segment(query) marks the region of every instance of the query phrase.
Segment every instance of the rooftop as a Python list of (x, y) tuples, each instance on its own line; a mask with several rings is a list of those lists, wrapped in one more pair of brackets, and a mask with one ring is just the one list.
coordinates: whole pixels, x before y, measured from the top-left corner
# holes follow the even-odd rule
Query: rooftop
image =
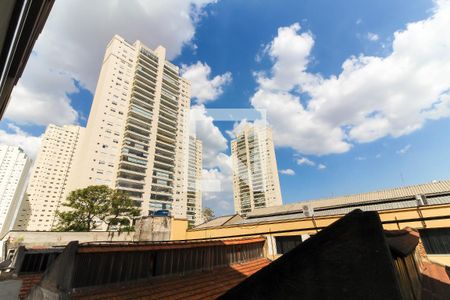
[[(219, 217), (195, 227), (192, 230), (211, 228), (225, 226), (233, 226), (266, 222), (306, 218), (310, 217), (312, 212), (317, 217), (323, 216), (340, 215), (344, 215), (355, 209), (360, 209), (364, 211), (379, 211), (415, 207), (418, 205), (429, 205), (450, 204), (450, 180), (396, 188), (372, 192), (343, 196), (313, 200), (257, 209), (247, 214), (246, 218), (243, 218), (238, 215)], [(417, 195), (423, 196), (424, 203), (418, 204)]]

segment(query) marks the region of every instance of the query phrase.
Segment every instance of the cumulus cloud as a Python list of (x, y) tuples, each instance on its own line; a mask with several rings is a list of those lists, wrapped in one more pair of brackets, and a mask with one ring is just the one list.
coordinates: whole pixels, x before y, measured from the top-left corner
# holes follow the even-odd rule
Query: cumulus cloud
[(287, 168), (289, 169), (283, 169), (279, 171), (282, 174), (290, 176), (294, 176), (295, 175), (295, 171), (291, 169)]
[(19, 124), (23, 123), (45, 125), (49, 123), (68, 124), (77, 122), (78, 115), (71, 105), (66, 93), (77, 91), (74, 80), (79, 81), (82, 86), (93, 92), (94, 91), (106, 46), (114, 34), (118, 34), (130, 41), (139, 40), (151, 47), (162, 45), (166, 47), (169, 59), (176, 57), (184, 45), (189, 45), (195, 33), (195, 26), (207, 5), (216, 0), (205, 0), (139, 1), (56, 1), (45, 27), (34, 48), (33, 53), (21, 79), (13, 94), (6, 114), (7, 118)]
[(209, 168), (216, 167), (219, 163), (217, 160), (218, 154), (227, 150), (228, 148), (227, 141), (217, 126), (214, 125), (214, 119), (206, 113), (207, 111), (204, 105), (195, 105), (191, 107), (190, 114), (190, 133), (202, 141), (203, 145), (203, 163), (204, 167)]
[(305, 157), (302, 157), (297, 159), (297, 164), (300, 165), (314, 166), (315, 164), (315, 162), (314, 162), (309, 159)]
[(326, 165), (323, 164), (319, 164), (317, 168), (319, 169), (317, 170), (322, 170), (326, 169)]
[(217, 165), (213, 168), (207, 169), (203, 169), (202, 176), (203, 206), (212, 208), (215, 211), (217, 215), (232, 214), (234, 211), (233, 197), (232, 182), (232, 168), (231, 157), (223, 153), (218, 153), (216, 161)]
[(41, 142), (41, 136), (38, 137), (30, 135), (22, 130), (14, 124), (9, 123), (7, 126), (10, 132), (4, 130), (0, 130), (0, 144), (3, 144), (13, 146), (18, 146), (23, 149), (26, 154), (32, 159), (34, 160), (35, 158)]
[(450, 1), (438, 1), (432, 16), (424, 20), (408, 24), (405, 29), (394, 33), (392, 45), (392, 53), (384, 57), (359, 55), (350, 57), (343, 62), (341, 73), (327, 78), (308, 72), (314, 40), (312, 33), (302, 31), (300, 25), (296, 23), (288, 27), (279, 28), (277, 36), (266, 46), (266, 52), (273, 61), (273, 67), (267, 72), (259, 72), (255, 74), (259, 86), (250, 100), (254, 108), (267, 111), (267, 117), (273, 128), (276, 146), (290, 147), (301, 153), (320, 155), (347, 152), (355, 143), (368, 143), (387, 136), (396, 137), (406, 135), (423, 127), (427, 120), (450, 117), (450, 36), (447, 31), (450, 26)]
[(197, 63), (190, 65), (182, 65), (181, 72), (183, 77), (190, 81), (191, 81), (191, 97), (199, 104), (216, 100), (223, 92), (223, 87), (231, 82), (232, 76), (230, 72), (225, 73), (211, 78), (211, 69), (209, 65), (205, 63), (198, 61)]
[(369, 32), (367, 35), (367, 39), (370, 41), (377, 41), (379, 40), (379, 36), (378, 34)]
[(410, 149), (411, 147), (411, 145), (409, 144), (400, 149), (396, 151), (397, 154), (402, 155), (406, 154)]

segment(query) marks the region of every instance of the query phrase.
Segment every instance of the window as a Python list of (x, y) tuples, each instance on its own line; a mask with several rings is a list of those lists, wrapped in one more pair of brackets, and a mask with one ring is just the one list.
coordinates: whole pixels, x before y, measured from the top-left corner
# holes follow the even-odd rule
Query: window
[(284, 254), (290, 251), (300, 244), (302, 241), (302, 236), (300, 235), (296, 235), (292, 236), (279, 236), (275, 237), (277, 254)]
[(420, 234), (420, 237), (422, 241), (427, 254), (450, 254), (450, 228), (433, 228), (431, 229), (423, 229), (419, 230)]

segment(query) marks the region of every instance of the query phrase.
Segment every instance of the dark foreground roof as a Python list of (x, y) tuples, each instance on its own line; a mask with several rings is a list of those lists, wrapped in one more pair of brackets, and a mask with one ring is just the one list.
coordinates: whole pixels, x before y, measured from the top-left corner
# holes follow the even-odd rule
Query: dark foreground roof
[(215, 299), (257, 271), (271, 263), (268, 259), (262, 258), (252, 261), (225, 267), (217, 268), (211, 271), (190, 273), (180, 276), (173, 276), (152, 280), (148, 280), (133, 284), (112, 287), (100, 288), (93, 290), (86, 290), (72, 295), (72, 299), (116, 299), (116, 300), (129, 299)]
[[(378, 214), (373, 212), (354, 211), (328, 227), (238, 285), (223, 295), (221, 299), (290, 299), (294, 298), (303, 299), (403, 299), (393, 263), (393, 258), (382, 227)], [(396, 246), (400, 253), (407, 248), (402, 243)]]
[[(242, 239), (152, 242), (106, 242), (80, 244), (75, 241), (69, 243), (50, 265), (41, 264), (43, 256), (39, 256), (37, 262), (45, 267), (36, 269), (33, 264), (25, 271), (45, 271), (40, 278), (36, 276), (24, 278), (21, 296), (26, 296), (30, 299), (41, 299), (47, 296), (62, 299), (78, 298), (87, 299), (130, 299), (143, 298), (147, 299), (186, 298), (215, 298), (271, 262), (263, 257), (264, 237), (254, 237)], [(17, 267), (19, 277), (26, 274), (20, 273), (23, 264)], [(31, 254), (24, 252), (26, 262)]]

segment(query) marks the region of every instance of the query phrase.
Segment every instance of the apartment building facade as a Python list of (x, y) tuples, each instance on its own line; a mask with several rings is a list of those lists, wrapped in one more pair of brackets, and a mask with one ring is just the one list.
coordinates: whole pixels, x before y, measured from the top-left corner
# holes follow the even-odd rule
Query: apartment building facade
[(30, 177), (28, 186), (21, 206), (16, 219), (15, 229), (19, 230), (36, 231), (49, 231), (55, 228), (58, 220), (56, 212), (62, 205), (68, 195), (67, 182), (69, 174), (73, 166), (74, 158), (80, 149), (80, 142), (83, 138), (84, 128), (79, 126), (71, 125), (58, 126), (50, 124), (45, 131)]
[(0, 145), (0, 236), (10, 230), (14, 222), (16, 211), (20, 205), (25, 190), (28, 173), (31, 165), (31, 160), (23, 150), (16, 146)]
[(235, 211), (243, 216), (257, 208), (267, 207), (281, 205), (282, 201), (276, 160), (271, 129), (265, 126), (248, 124), (244, 127), (242, 131), (237, 134), (236, 139), (231, 142), (233, 174), (233, 186)]
[(197, 225), (203, 222), (202, 211), (202, 192), (201, 188), (202, 166), (202, 142), (198, 139), (190, 135), (189, 140), (188, 172), (187, 199), (187, 218), (189, 226)]
[(187, 205), (186, 201), (187, 185), (187, 154), (189, 139), (187, 128), (190, 102), (190, 83), (179, 76), (179, 69), (167, 60), (165, 48), (160, 46), (153, 50), (137, 41), (132, 44), (116, 34), (107, 46), (94, 97), (80, 156), (76, 160), (76, 167), (70, 176), (69, 185), (71, 190), (92, 185), (106, 185), (112, 188), (125, 191), (141, 210), (141, 215), (148, 215), (159, 210), (168, 210), (176, 217), (186, 217)]

